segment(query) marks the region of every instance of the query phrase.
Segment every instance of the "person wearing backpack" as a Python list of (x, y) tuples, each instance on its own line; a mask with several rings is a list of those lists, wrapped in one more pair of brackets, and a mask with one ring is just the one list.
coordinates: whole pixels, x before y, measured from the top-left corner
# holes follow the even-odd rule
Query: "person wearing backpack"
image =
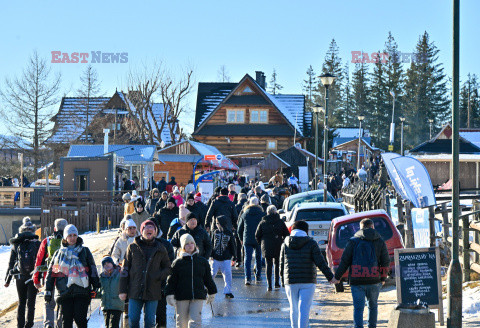
[(363, 315), (366, 298), (369, 310), (368, 327), (375, 328), (377, 323), (378, 305), (377, 303), (381, 287), (384, 285), (389, 270), (390, 260), (387, 247), (381, 236), (374, 228), (374, 224), (372, 220), (367, 218), (360, 221), (360, 229), (348, 242), (342, 255), (340, 263), (335, 273), (335, 279), (340, 280), (344, 273), (349, 269), (349, 278), (354, 308), (354, 318), (355, 328), (363, 327)]
[[(57, 218), (54, 223), (54, 233), (42, 240), (40, 247), (36, 256), (35, 271), (33, 278), (33, 282), (38, 291), (43, 287), (42, 281), (44, 281), (48, 267), (48, 265), (56, 250), (60, 248), (64, 230), (68, 223), (64, 218)], [(55, 321), (55, 311), (56, 303), (53, 296), (51, 302), (44, 302), (44, 317), (43, 326), (46, 328), (53, 328)], [(60, 321), (58, 317), (56, 322)]]
[[(36, 255), (40, 246), (39, 238), (35, 233), (36, 228), (29, 217), (24, 217), (22, 226), (19, 229), (19, 233), (9, 241), (12, 246), (9, 264), (7, 272), (5, 287), (9, 287), (12, 277), (15, 277), (18, 296), (17, 323), (17, 328), (30, 328), (34, 326), (35, 306), (37, 291), (30, 276), (35, 268), (35, 263)], [(25, 320), (26, 307), (28, 308), (27, 315), (27, 320)]]

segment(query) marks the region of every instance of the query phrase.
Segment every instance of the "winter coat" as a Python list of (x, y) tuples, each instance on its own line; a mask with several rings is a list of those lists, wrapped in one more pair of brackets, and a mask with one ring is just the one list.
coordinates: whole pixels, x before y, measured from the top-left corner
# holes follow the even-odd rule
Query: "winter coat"
[[(387, 247), (380, 234), (374, 229), (363, 229), (356, 232), (354, 236), (348, 242), (342, 255), (340, 263), (335, 273), (335, 277), (339, 280), (348, 269), (349, 271), (349, 281), (350, 285), (363, 285), (380, 283), (381, 281), (385, 281), (389, 270), (390, 260)], [(377, 275), (370, 275), (366, 277), (360, 275), (360, 277), (352, 277), (352, 267), (351, 265), (354, 260), (355, 254), (355, 248), (359, 240), (364, 240), (372, 242), (374, 247), (379, 269), (376, 271), (382, 273)], [(361, 268), (359, 271), (362, 272)]]
[(180, 247), (180, 240), (181, 236), (187, 233), (191, 235), (194, 239), (199, 252), (199, 256), (209, 259), (211, 255), (212, 245), (208, 234), (205, 229), (197, 225), (197, 226), (194, 230), (189, 229), (187, 224), (180, 229), (176, 231), (171, 241), (172, 246), (176, 248), (177, 252)]
[(178, 207), (183, 204), (184, 204), (184, 201), (181, 195), (173, 195), (172, 198), (174, 198), (176, 202), (176, 206)]
[(100, 276), (101, 292), (101, 305), (103, 311), (110, 310), (124, 311), (124, 307), (125, 305), (124, 301), (120, 300), (119, 295), (120, 271), (118, 267), (114, 269), (111, 275), (107, 275), (103, 272)]
[(217, 290), (216, 286), (211, 275), (211, 268), (207, 259), (200, 256), (196, 252), (192, 255), (185, 253), (180, 257), (178, 258), (172, 263), (172, 274), (168, 277), (165, 289), (165, 295), (174, 295), (177, 301), (190, 300), (202, 300), (206, 299), (207, 294), (216, 294)]
[[(47, 272), (45, 288), (48, 291), (53, 292), (53, 289), (56, 288), (55, 299), (57, 303), (61, 304), (63, 300), (70, 298), (77, 298), (77, 297), (89, 299), (91, 297), (90, 293), (91, 289), (95, 289), (100, 288), (99, 276), (96, 267), (92, 254), (88, 247), (82, 246), (82, 248), (78, 255), (78, 259), (86, 269), (89, 281), (89, 287), (84, 288), (75, 284), (74, 284), (67, 288), (68, 277), (61, 272), (55, 273), (53, 271), (55, 264), (55, 260), (61, 250), (56, 251), (51, 261)], [(83, 241), (81, 237), (78, 236), (76, 246), (83, 245)], [(64, 239), (61, 246), (68, 247), (68, 245)]]
[(333, 274), (329, 268), (323, 256), (317, 243), (312, 238), (307, 236), (303, 237), (297, 236), (289, 236), (285, 238), (285, 242), (282, 244), (280, 258), (280, 275), (284, 284), (311, 283), (316, 283), (317, 267), (320, 269), (329, 282), (333, 278)]
[(147, 199), (145, 207), (145, 211), (149, 213), (150, 216), (154, 214), (155, 213), (155, 209), (156, 205), (158, 202), (160, 198), (153, 198), (151, 197)]
[(167, 183), (165, 180), (160, 180), (157, 185), (157, 189), (158, 188), (160, 193), (163, 193), (161, 192), (166, 191), (166, 187)]
[(277, 209), (281, 209), (283, 206), (283, 201), (279, 195), (272, 195), (274, 196), (270, 196), (270, 198), (272, 205), (275, 205)]
[(167, 240), (171, 242), (172, 239), (176, 232), (182, 228), (183, 226), (180, 221), (180, 219), (176, 218), (178, 219), (174, 219), (171, 223), (167, 234)]
[(153, 253), (147, 262), (145, 252), (147, 244), (140, 236), (135, 238), (134, 242), (128, 246), (121, 275), (119, 292), (127, 294), (129, 299), (149, 301), (160, 300), (162, 297), (162, 282), (171, 272), (171, 264), (166, 250), (162, 243), (156, 239), (153, 240)]
[(135, 237), (128, 237), (124, 231), (116, 241), (111, 254), (112, 259), (114, 260), (117, 265), (123, 262), (126, 252), (128, 245), (129, 245), (133, 242)]
[(155, 215), (157, 213), (166, 205), (168, 198), (164, 200), (164, 199), (160, 197), (155, 206), (154, 214), (152, 215)]
[(225, 215), (228, 220), (227, 222), (229, 230), (233, 230), (236, 226), (238, 216), (233, 202), (231, 202), (228, 196), (219, 196), (212, 204), (207, 213), (206, 220), (206, 227), (210, 227), (211, 230), (214, 230), (216, 226), (216, 218), (221, 215)]
[(212, 257), (213, 259), (219, 261), (231, 260), (235, 253), (235, 249), (234, 238), (232, 232), (228, 230), (222, 230), (216, 229), (212, 235), (212, 246), (213, 244)]
[(157, 238), (157, 239), (165, 248), (167, 252), (168, 256), (169, 259), (171, 263), (174, 261), (175, 253), (174, 249), (170, 242), (166, 239), (162, 238)]
[[(9, 263), (5, 280), (9, 283), (13, 277), (9, 274), (11, 270), (15, 271), (20, 274), (19, 278), (23, 280), (28, 280), (30, 277), (30, 273), (34, 271), (36, 258), (41, 243), (38, 236), (31, 232), (27, 231), (18, 234), (14, 237), (9, 240), (11, 246), (11, 250)], [(33, 264), (28, 270), (28, 272), (22, 272), (19, 261), (19, 253), (24, 253), (22, 254), (29, 258), (24, 261)]]
[(150, 214), (144, 209), (141, 213), (138, 213), (135, 209), (135, 211), (131, 216), (136, 225), (138, 230), (140, 229), (141, 224), (149, 218), (150, 218)]
[(238, 235), (240, 239), (244, 245), (256, 246), (258, 245), (255, 236), (256, 231), (259, 224), (262, 218), (265, 214), (260, 206), (256, 205), (249, 205), (244, 211), (242, 215), (239, 220), (238, 229)]
[[(35, 266), (36, 268), (42, 266), (46, 265), (46, 260), (47, 260), (49, 256), (48, 251), (48, 243), (50, 238), (56, 238), (55, 235), (56, 236), (61, 239), (63, 234), (63, 231), (59, 232), (55, 232), (53, 236), (47, 236), (49, 237), (43, 239), (41, 243), (38, 251), (37, 254)], [(40, 276), (42, 272), (38, 271), (33, 275), (33, 280), (34, 284), (40, 284)], [(43, 272), (43, 277), (45, 279), (46, 273), (47, 272)]]
[(186, 205), (186, 209), (195, 214), (197, 221), (198, 225), (205, 227), (205, 219), (208, 208), (206, 208), (206, 205), (201, 202), (195, 202), (194, 205)]
[(124, 206), (124, 216), (130, 214), (130, 215), (134, 213), (135, 211), (134, 201), (130, 201), (129, 203), (125, 203)]
[(264, 214), (268, 213), (267, 212), (268, 205), (269, 206), (271, 205), (268, 203), (260, 203), (260, 207), (261, 205), (263, 212), (264, 210)]
[(243, 213), (242, 210), (244, 209), (244, 205), (247, 203), (248, 199), (244, 199), (240, 200), (240, 203), (237, 203), (235, 206), (235, 208), (237, 212), (239, 217), (241, 217), (239, 216)]
[(255, 234), (255, 238), (260, 245), (261, 243), (262, 253), (265, 258), (275, 258), (279, 257), (281, 248), (284, 238), (288, 236), (289, 232), (283, 220), (281, 220), (279, 214), (275, 213), (276, 214), (271, 214), (264, 217), (258, 226)]
[[(171, 222), (175, 219), (178, 218), (178, 211), (179, 211), (178, 207), (173, 207), (172, 209), (168, 209), (166, 205), (162, 209), (161, 207), (160, 211), (155, 214), (154, 221), (159, 229), (163, 232), (163, 237), (164, 238), (166, 238), (170, 227)], [(162, 236), (158, 236), (158, 237), (162, 237)]]

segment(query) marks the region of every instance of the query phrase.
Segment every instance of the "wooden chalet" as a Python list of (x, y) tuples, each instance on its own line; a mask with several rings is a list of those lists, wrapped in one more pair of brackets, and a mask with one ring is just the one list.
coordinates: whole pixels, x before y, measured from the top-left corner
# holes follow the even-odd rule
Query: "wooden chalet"
[(298, 143), (306, 147), (306, 139), (310, 136), (312, 116), (305, 108), (305, 99), (303, 95), (286, 95), (280, 94), (272, 95), (265, 91), (265, 76), (263, 72), (256, 72), (256, 80), (247, 74), (237, 83), (199, 83), (196, 109), (195, 126), (192, 136), (198, 141), (215, 147), (224, 154), (230, 156), (240, 154), (242, 158), (254, 153), (257, 158), (259, 153), (265, 155), (274, 152), (280, 152)]

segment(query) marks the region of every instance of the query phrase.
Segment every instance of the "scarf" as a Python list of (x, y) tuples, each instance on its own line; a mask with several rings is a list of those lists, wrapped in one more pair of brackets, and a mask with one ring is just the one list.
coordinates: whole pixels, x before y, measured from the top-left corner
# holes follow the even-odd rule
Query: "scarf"
[(89, 279), (87, 274), (86, 269), (81, 262), (78, 257), (79, 254), (83, 249), (82, 245), (77, 245), (73, 247), (67, 247), (63, 246), (58, 250), (58, 254), (55, 258), (53, 268), (53, 273), (62, 273), (68, 278), (67, 283), (67, 288), (75, 284), (86, 289), (89, 285)]

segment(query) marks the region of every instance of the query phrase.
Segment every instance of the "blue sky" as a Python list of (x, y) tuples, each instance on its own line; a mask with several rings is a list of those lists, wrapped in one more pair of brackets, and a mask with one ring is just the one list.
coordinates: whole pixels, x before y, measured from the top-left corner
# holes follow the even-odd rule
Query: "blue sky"
[[(2, 53), (0, 63), (0, 87), (6, 77), (20, 74), (33, 50), (50, 61), (51, 51), (74, 52), (128, 52), (128, 64), (93, 64), (102, 82), (102, 89), (106, 95), (111, 95), (116, 89), (126, 89), (125, 78), (129, 70), (146, 61), (160, 60), (174, 73), (180, 72), (182, 67), (189, 65), (194, 67), (196, 82), (217, 82), (217, 71), (221, 65), (225, 65), (232, 81), (239, 81), (247, 72), (253, 76), (256, 70), (264, 71), (269, 81), (273, 68), (277, 71), (279, 83), (284, 86), (283, 93), (300, 93), (306, 70), (310, 64), (319, 71), (331, 39), (336, 38), (343, 61), (351, 61), (351, 51), (373, 52), (383, 48), (388, 32), (392, 31), (401, 52), (412, 52), (420, 34), (427, 30), (440, 51), (440, 60), (444, 65), (447, 74), (451, 76), (452, 1), (425, 0), (383, 1), (366, 0), (356, 1), (234, 1), (85, 1), (11, 1), (2, 3), (2, 18), (0, 22)], [(480, 0), (463, 0), (461, 4), (461, 79), (469, 73), (480, 74), (480, 67), (477, 62), (480, 46), (478, 34), (478, 14), (480, 10)], [(62, 92), (59, 96), (59, 104), (63, 93), (73, 97), (79, 85), (79, 75), (87, 64), (51, 64), (53, 70), (63, 74)], [(188, 105), (194, 110), (196, 97), (196, 85)], [(182, 123), (193, 126), (193, 117), (188, 117)], [(0, 132), (5, 132), (5, 128), (0, 126)]]

